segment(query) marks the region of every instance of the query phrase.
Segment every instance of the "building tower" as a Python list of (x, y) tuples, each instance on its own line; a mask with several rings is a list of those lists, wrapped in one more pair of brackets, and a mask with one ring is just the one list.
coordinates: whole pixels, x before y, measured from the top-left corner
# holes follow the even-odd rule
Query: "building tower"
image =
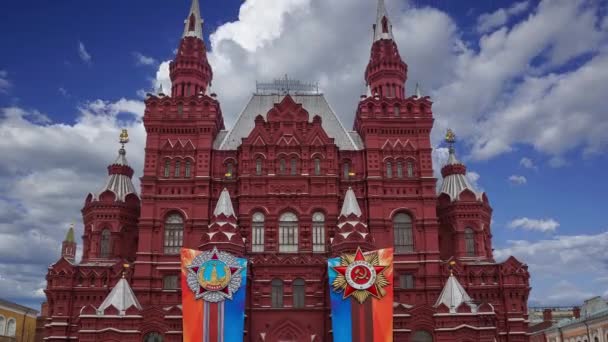
[(65, 238), (62, 243), (61, 257), (65, 258), (65, 259), (71, 263), (75, 263), (75, 257), (77, 244), (76, 244), (74, 236), (74, 224), (71, 224)]

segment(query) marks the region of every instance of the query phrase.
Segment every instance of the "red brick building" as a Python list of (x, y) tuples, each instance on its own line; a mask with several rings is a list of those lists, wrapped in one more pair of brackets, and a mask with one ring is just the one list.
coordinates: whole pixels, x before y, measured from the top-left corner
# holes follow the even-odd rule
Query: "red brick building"
[[(430, 134), (433, 124), (432, 101), (426, 96), (405, 94), (408, 67), (399, 52), (383, 0), (379, 1), (370, 59), (364, 75), (369, 91), (359, 99), (352, 131), (342, 125), (323, 95), (299, 83), (286, 80), (258, 89), (230, 129), (226, 129), (220, 103), (209, 89), (214, 74), (208, 62), (198, 1), (194, 0), (174, 62), (170, 63), (171, 94), (149, 94), (143, 122), (147, 133), (145, 152), (145, 162), (139, 194), (131, 182), (134, 172), (127, 162), (124, 144), (115, 162), (108, 167), (109, 176), (102, 190), (88, 195), (82, 208), (84, 227), (82, 261), (75, 261), (76, 244), (71, 230), (63, 243), (62, 258), (48, 268), (45, 340), (114, 341), (181, 341), (180, 247), (207, 249), (214, 246), (249, 259), (246, 315), (246, 339), (250, 341), (332, 341), (326, 258), (356, 249), (395, 247), (395, 272), (394, 335), (396, 341), (527, 341), (527, 299), (530, 288), (527, 266), (513, 258), (497, 264), (492, 256), (491, 209), (487, 196), (473, 188), (465, 177), (466, 167), (457, 160), (452, 145), (448, 163), (442, 168), (443, 180), (439, 191), (433, 173)], [(226, 211), (228, 200), (235, 212)], [(453, 261), (452, 277), (447, 265)]]

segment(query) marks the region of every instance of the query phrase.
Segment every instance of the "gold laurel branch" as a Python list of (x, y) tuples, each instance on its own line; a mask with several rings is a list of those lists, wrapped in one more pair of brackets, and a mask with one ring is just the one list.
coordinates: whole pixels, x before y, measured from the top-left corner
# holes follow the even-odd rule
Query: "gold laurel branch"
[(374, 266), (380, 265), (379, 264), (379, 258), (378, 253), (371, 253), (373, 254), (366, 255), (365, 258), (368, 263)]
[(369, 296), (369, 292), (368, 292), (364, 290), (356, 290), (356, 291), (352, 293), (352, 296), (361, 304), (365, 302)]
[(338, 275), (334, 280), (332, 283), (333, 288), (334, 286), (334, 290), (340, 292), (340, 290), (344, 290), (346, 288), (347, 284), (345, 277), (341, 275)]

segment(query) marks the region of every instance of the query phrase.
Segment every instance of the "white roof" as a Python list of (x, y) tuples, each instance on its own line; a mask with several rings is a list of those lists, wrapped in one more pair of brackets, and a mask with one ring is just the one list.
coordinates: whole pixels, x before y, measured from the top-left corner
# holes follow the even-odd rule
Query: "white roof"
[(118, 310), (122, 316), (126, 310), (133, 306), (142, 311), (142, 307), (136, 297), (133, 291), (124, 277), (117, 282), (117, 283), (99, 307), (98, 311), (101, 315), (108, 307), (113, 306)]
[(356, 217), (360, 217), (362, 213), (355, 195), (353, 190), (350, 186), (346, 193), (340, 215), (346, 217), (354, 213)]
[(465, 290), (455, 277), (451, 274), (446, 283), (440, 295), (435, 304), (435, 308), (441, 304), (446, 305), (449, 309), (451, 313), (455, 313), (457, 308), (463, 303), (467, 303), (467, 305), (471, 306), (472, 311), (477, 308), (472, 304), (472, 300)]
[[(322, 120), (322, 127), (330, 138), (333, 138), (335, 143), (340, 150), (362, 150), (361, 140), (356, 132), (350, 132), (345, 129), (328, 103), (322, 94), (313, 94), (309, 95), (290, 95), (296, 103), (300, 103), (309, 114), (309, 122), (312, 122), (315, 115), (319, 115)], [(270, 94), (254, 94), (245, 108), (240, 114), (235, 123), (233, 128), (226, 134), (218, 134), (214, 145), (219, 150), (235, 150), (242, 144), (242, 139), (247, 137), (253, 129), (255, 125), (255, 116), (262, 115), (266, 120), (266, 115), (274, 106), (282, 101), (286, 95)]]
[[(455, 173), (447, 176), (443, 178), (442, 185), (439, 194), (445, 193), (450, 197), (451, 201), (455, 201), (459, 199), (459, 195), (465, 190), (469, 190), (473, 192), (478, 200), (480, 200), (482, 196), (483, 192), (478, 192), (470, 183), (467, 178), (465, 174)], [(448, 160), (446, 165), (464, 165), (456, 158), (453, 147), (451, 148)]]
[[(109, 175), (107, 180), (104, 186), (94, 195), (94, 199), (98, 200), (100, 195), (106, 191), (112, 191), (116, 196), (116, 201), (124, 202), (127, 195), (131, 194), (135, 194), (137, 197), (137, 192), (134, 186), (130, 177), (126, 175), (118, 173), (114, 173)], [(112, 165), (130, 166), (126, 158), (126, 152), (124, 148), (119, 149), (119, 155), (115, 161)]]
[(235, 216), (235, 215), (229, 192), (226, 188), (224, 188), (216, 205), (216, 207), (213, 213), (214, 216), (218, 216), (223, 213), (226, 217)]

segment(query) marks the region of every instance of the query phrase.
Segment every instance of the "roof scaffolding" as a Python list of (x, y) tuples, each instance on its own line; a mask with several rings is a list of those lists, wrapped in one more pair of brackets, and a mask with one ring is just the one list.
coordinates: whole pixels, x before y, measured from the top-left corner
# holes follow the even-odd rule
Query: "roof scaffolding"
[(275, 94), (282, 95), (290, 94), (295, 95), (319, 94), (319, 89), (318, 82), (303, 82), (299, 80), (290, 79), (286, 73), (285, 78), (276, 79), (272, 82), (268, 83), (264, 82), (256, 82), (256, 95), (271, 95)]

